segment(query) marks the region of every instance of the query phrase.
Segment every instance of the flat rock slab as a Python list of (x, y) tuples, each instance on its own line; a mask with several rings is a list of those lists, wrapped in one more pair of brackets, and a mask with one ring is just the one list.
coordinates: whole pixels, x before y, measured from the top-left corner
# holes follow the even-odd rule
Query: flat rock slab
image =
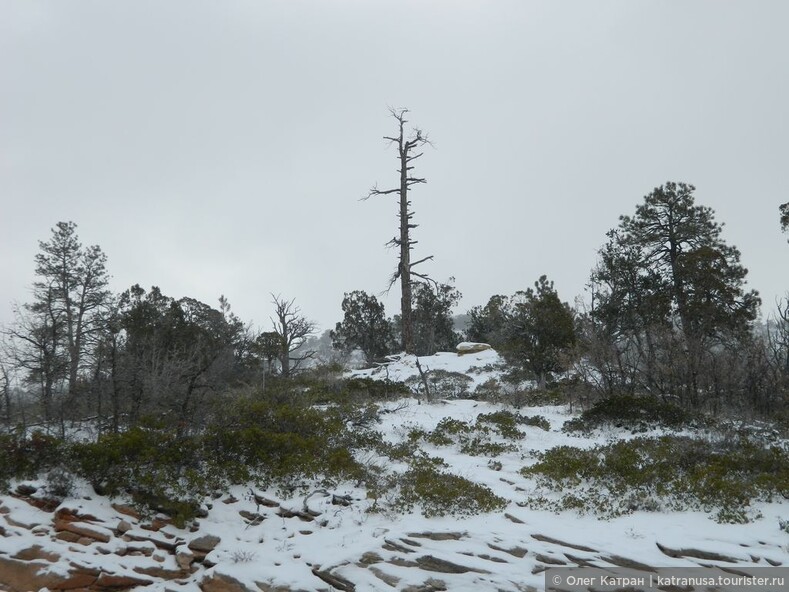
[(511, 548), (506, 548), (502, 547), (489, 543), (487, 544), (490, 549), (502, 552), (507, 553), (517, 558), (523, 558), (527, 553), (527, 549), (518, 546)]
[(400, 582), (400, 578), (384, 571), (372, 565), (369, 569), (376, 577), (390, 586), (394, 587)]
[(664, 546), (656, 542), (658, 549), (666, 555), (675, 558), (681, 558), (686, 557), (706, 560), (719, 561), (731, 563), (739, 563), (743, 560), (717, 553), (690, 548), (686, 549), (672, 549)]
[(108, 529), (98, 526), (82, 522), (59, 519), (55, 519), (54, 528), (56, 532), (67, 531), (77, 535), (105, 543), (108, 543), (112, 538), (112, 532)]
[(463, 532), (423, 532), (421, 533), (408, 533), (407, 537), (420, 538), (425, 538), (436, 541), (455, 540), (459, 540), (467, 536), (467, 533)]
[(334, 588), (342, 591), (343, 592), (355, 592), (355, 584), (348, 580), (340, 576), (333, 574), (328, 571), (322, 571), (314, 568), (311, 573)]
[(487, 574), (492, 573), (488, 571), (461, 565), (429, 555), (425, 555), (416, 559), (417, 566), (426, 571), (442, 573), (457, 574), (472, 572)]
[(413, 553), (416, 551), (414, 549), (396, 542), (389, 539), (385, 539), (385, 542), (382, 546), (382, 548), (389, 551), (407, 553)]
[(627, 568), (650, 572), (656, 572), (655, 568), (646, 564), (631, 559), (616, 555), (609, 555), (600, 557), (605, 561), (619, 567)]
[[(505, 512), (504, 516), (509, 520), (514, 523), (519, 524), (525, 524), (525, 522), (511, 514)], [(509, 483), (513, 485), (515, 484), (513, 483)]]
[(570, 543), (557, 539), (547, 536), (539, 534), (533, 534), (530, 536), (536, 540), (562, 546), (573, 549), (588, 552), (596, 553), (597, 550), (586, 546)]
[(536, 554), (535, 558), (539, 561), (546, 564), (553, 565), (567, 565), (567, 562), (563, 560), (549, 555), (541, 554)]
[(408, 586), (402, 589), (402, 592), (442, 592), (448, 590), (447, 585), (442, 581), (430, 577), (427, 581), (420, 585), (416, 585)]
[(55, 563), (61, 558), (58, 554), (44, 550), (40, 545), (33, 545), (31, 547), (21, 550), (11, 557), (23, 561), (29, 561), (42, 560)]

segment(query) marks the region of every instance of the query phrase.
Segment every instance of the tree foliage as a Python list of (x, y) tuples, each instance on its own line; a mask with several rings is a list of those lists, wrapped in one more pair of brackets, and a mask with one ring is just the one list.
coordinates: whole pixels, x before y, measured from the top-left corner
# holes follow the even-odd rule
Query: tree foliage
[(374, 296), (358, 290), (350, 293), (346, 293), (342, 302), (343, 321), (336, 324), (335, 330), (330, 333), (334, 347), (348, 353), (359, 348), (364, 354), (367, 365), (371, 365), (391, 352), (393, 344), (393, 339), (391, 326), (385, 315), (384, 305)]
[(608, 233), (608, 243), (601, 249), (599, 263), (592, 274), (591, 332), (617, 359), (613, 365), (635, 372), (626, 382), (640, 381), (646, 388), (665, 393), (671, 391), (692, 404), (698, 403), (698, 397), (708, 386), (716, 355), (734, 343), (748, 339), (760, 303), (757, 292), (745, 290), (746, 269), (741, 265), (739, 251), (722, 240), (722, 224), (715, 222), (713, 209), (695, 204), (693, 185), (669, 182), (647, 195), (632, 216), (622, 216), (618, 227)]
[(526, 370), (543, 384), (548, 373), (564, 370), (563, 357), (575, 344), (574, 314), (569, 305), (561, 301), (552, 281), (543, 274), (532, 287), (508, 297), (497, 295), (492, 297), (484, 307), (475, 307), (469, 312), (470, 326), (467, 335), (470, 340), (489, 343), (510, 363), (519, 368)]
[(205, 395), (224, 383), (226, 375), (234, 367), (234, 350), (243, 333), (243, 324), (233, 315), (227, 315), (195, 299), (186, 297), (177, 300), (166, 296), (155, 286), (148, 292), (136, 284), (121, 295), (117, 327), (118, 338), (114, 343), (110, 367), (111, 381), (117, 390), (113, 392), (113, 405), (126, 408), (133, 424), (145, 413), (169, 413), (183, 423), (189, 419)]
[(439, 351), (454, 351), (455, 347), (460, 340), (460, 336), (455, 332), (452, 311), (460, 299), (462, 294), (453, 286), (454, 277), (450, 279), (448, 284), (420, 282), (414, 284), (412, 296), (413, 319), (413, 353), (419, 356), (432, 355)]
[(19, 367), (25, 370), (27, 382), (39, 386), (45, 418), (51, 417), (53, 398), (58, 390), (63, 389), (68, 393), (70, 403), (74, 402), (83, 373), (89, 372), (92, 361), (88, 355), (100, 330), (111, 299), (107, 284), (106, 257), (98, 245), (84, 247), (79, 240), (74, 222), (58, 222), (52, 231), (49, 241), (39, 241), (39, 252), (35, 257), (35, 271), (37, 279), (33, 285), (33, 301), (16, 308), (16, 322), (9, 332), (13, 345), (14, 356)]

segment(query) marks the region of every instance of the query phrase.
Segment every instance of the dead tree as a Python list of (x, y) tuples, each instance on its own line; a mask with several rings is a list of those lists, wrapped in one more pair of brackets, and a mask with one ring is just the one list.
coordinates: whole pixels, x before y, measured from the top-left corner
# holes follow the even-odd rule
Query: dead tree
[(419, 226), (412, 222), (413, 213), (409, 199), (409, 191), (413, 185), (426, 183), (426, 179), (415, 176), (412, 172), (414, 168), (413, 161), (422, 156), (424, 152), (418, 152), (419, 148), (430, 143), (426, 135), (418, 128), (413, 129), (410, 137), (405, 136), (406, 113), (409, 109), (390, 109), (390, 113), (398, 121), (398, 135), (391, 137), (385, 136), (384, 139), (397, 146), (398, 150), (400, 181), (399, 187), (382, 190), (376, 184), (364, 199), (368, 199), (373, 196), (399, 194), (399, 236), (395, 236), (386, 245), (399, 248), (399, 258), (397, 267), (389, 282), (389, 290), (399, 278), (401, 285), (401, 305), (402, 343), (405, 353), (413, 353), (412, 292), (412, 276), (431, 281), (429, 277), (414, 271), (414, 267), (433, 258), (432, 254), (416, 261), (411, 261), (411, 251), (417, 242), (411, 238), (411, 230)]
[(315, 331), (316, 324), (302, 316), (299, 307), (294, 305), (295, 299), (289, 301), (272, 294), (273, 302), (275, 309), (275, 316), (271, 319), (273, 326), (273, 332), (278, 336), (278, 354), (282, 376), (287, 377), (297, 370), (304, 361), (314, 357), (315, 352), (303, 348), (307, 340)]

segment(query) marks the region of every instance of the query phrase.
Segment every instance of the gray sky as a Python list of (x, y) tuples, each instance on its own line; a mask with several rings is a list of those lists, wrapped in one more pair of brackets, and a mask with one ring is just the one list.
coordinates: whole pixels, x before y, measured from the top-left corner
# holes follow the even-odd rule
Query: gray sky
[[(74, 1), (0, 0), (0, 322), (10, 320), (11, 301), (28, 299), (37, 244), (59, 220), (74, 220), (84, 244), (99, 244), (108, 256), (113, 288), (157, 285), (170, 297), (191, 296), (215, 306), (223, 292), (242, 319), (268, 324), (271, 292), (296, 299), (305, 314), (327, 329), (340, 319), (343, 292), (360, 289), (377, 294), (385, 289), (397, 255), (383, 246), (396, 232), (396, 198), (358, 201), (376, 181), (383, 188), (397, 185), (395, 152), (381, 138), (395, 132), (386, 106), (409, 107), (411, 121), (427, 131), (435, 144), (417, 164), (428, 182), (412, 192), (417, 228), (415, 257), (436, 256), (422, 268), (441, 281), (453, 276), (464, 297), (458, 312), (529, 286), (545, 272), (566, 301), (581, 294), (605, 235), (655, 187), (669, 180), (694, 183), (698, 203), (712, 207), (725, 225), (724, 239), (740, 248), (751, 286), (761, 292), (767, 314), (787, 288), (785, 270), (789, 247), (778, 226), (778, 204), (789, 200), (789, 3), (782, 1), (593, 2), (501, 0)], [(389, 315), (397, 311), (397, 289), (385, 300)]]

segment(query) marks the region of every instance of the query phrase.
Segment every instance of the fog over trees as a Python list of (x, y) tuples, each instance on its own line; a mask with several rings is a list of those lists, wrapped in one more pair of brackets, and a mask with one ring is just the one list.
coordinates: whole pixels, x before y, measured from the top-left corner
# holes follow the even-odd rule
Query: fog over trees
[[(789, 370), (789, 299), (780, 301), (774, 310), (763, 310), (759, 295), (746, 287), (747, 272), (736, 246), (727, 243), (713, 209), (696, 203), (692, 184), (668, 182), (649, 193), (603, 237), (597, 265), (590, 271), (587, 298), (572, 305), (562, 300), (546, 274), (512, 296), (497, 295), (468, 311), (466, 332), (457, 332), (453, 323), (460, 294), (450, 281), (409, 280), (410, 350), (421, 357), (452, 350), (462, 340), (488, 343), (503, 355), (512, 381), (531, 380), (537, 389), (559, 384), (593, 398), (627, 394), (656, 398), (692, 409), (766, 417), (785, 413)], [(187, 429), (199, 420), (204, 402), (240, 385), (265, 389), (270, 380), (287, 380), (322, 365), (339, 369), (357, 352), (367, 367), (384, 362), (388, 356), (405, 350), (406, 332), (402, 311), (389, 317), (377, 297), (359, 289), (348, 292), (338, 307), (339, 323), (322, 337), (294, 298), (272, 296), (270, 326), (254, 327), (236, 316), (224, 295), (213, 305), (185, 296), (171, 296), (135, 285), (117, 295), (107, 289), (110, 263), (99, 245), (83, 246), (75, 222), (57, 222), (47, 239), (40, 240), (30, 301), (16, 305), (14, 322), (3, 328), (0, 354), (2, 417), (6, 425), (99, 418), (109, 431), (131, 426), (152, 415), (168, 418)], [(786, 220), (786, 204), (777, 213), (776, 233)]]

